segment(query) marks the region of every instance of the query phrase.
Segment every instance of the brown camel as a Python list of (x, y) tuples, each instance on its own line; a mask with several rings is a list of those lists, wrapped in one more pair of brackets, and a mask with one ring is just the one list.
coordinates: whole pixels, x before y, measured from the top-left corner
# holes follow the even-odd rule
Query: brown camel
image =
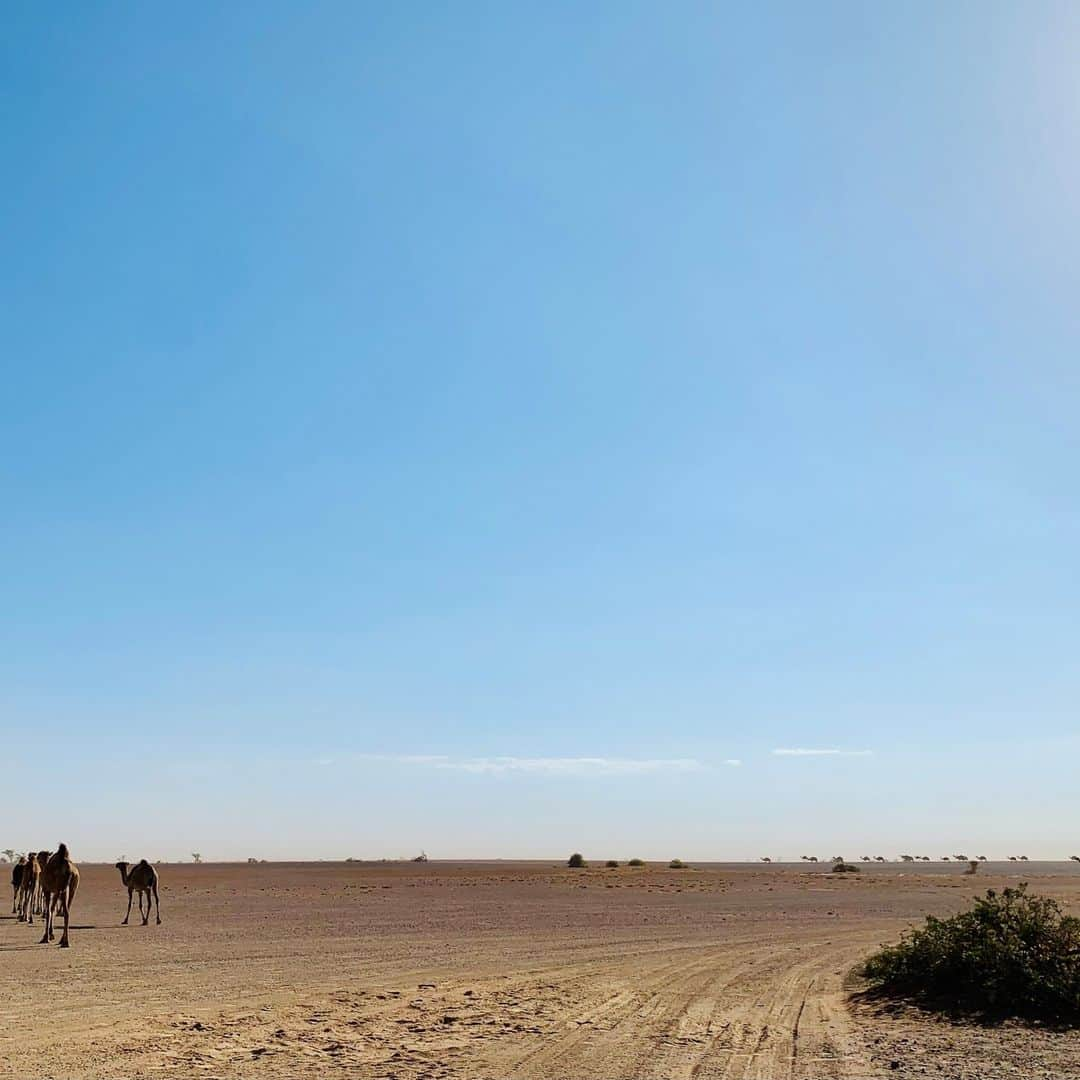
[[(158, 873), (144, 858), (136, 865), (129, 868), (130, 864), (123, 861), (114, 864), (121, 874), (123, 885), (128, 889), (129, 897), (127, 912), (121, 925), (128, 925), (133, 893), (138, 892), (139, 911), (143, 926), (148, 925), (150, 910), (151, 894), (156, 906), (156, 924), (161, 924), (158, 894)], [(144, 916), (142, 906), (144, 893), (146, 898), (146, 911)]]
[(34, 900), (40, 884), (40, 866), (36, 852), (29, 852), (21, 874), (18, 917), (18, 921), (33, 924)]
[(69, 947), (69, 922), (70, 908), (76, 893), (79, 881), (79, 871), (70, 858), (67, 846), (61, 842), (56, 853), (50, 856), (42, 870), (41, 881), (44, 897), (44, 913), (46, 928), (40, 943), (48, 943), (54, 939), (54, 916), (57, 905), (61, 908), (64, 920), (63, 932), (59, 944), (63, 949)]
[(17, 914), (18, 910), (18, 901), (21, 888), (21, 883), (24, 865), (26, 861), (24, 856), (20, 856), (18, 861), (12, 868), (12, 873), (13, 903), (12, 914)]

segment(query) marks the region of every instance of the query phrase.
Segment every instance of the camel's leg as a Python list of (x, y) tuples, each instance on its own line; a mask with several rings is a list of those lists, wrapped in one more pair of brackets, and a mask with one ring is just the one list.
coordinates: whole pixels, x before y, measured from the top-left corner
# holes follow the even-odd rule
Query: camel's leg
[(51, 920), (47, 911), (44, 917), (45, 923), (45, 927), (42, 939), (41, 939), (40, 943), (48, 944), (50, 937), (51, 925), (50, 927)]
[[(161, 925), (160, 912), (160, 906), (158, 894), (158, 889), (156, 883), (152, 887), (156, 910), (156, 924)], [(148, 912), (149, 910), (149, 896), (148, 898)]]
[(70, 947), (69, 938), (69, 922), (70, 904), (68, 901), (68, 892), (70, 885), (64, 889), (64, 898), (63, 911), (64, 923), (62, 936), (59, 944), (61, 948), (66, 948)]
[(132, 907), (132, 900), (133, 890), (129, 888), (129, 902), (127, 907), (127, 911), (121, 925), (127, 925), (129, 920), (131, 905)]
[(33, 892), (28, 892), (24, 898), (23, 913), (23, 920), (29, 925), (33, 925)]
[(145, 890), (146, 910), (145, 915), (143, 915), (143, 907), (144, 891), (140, 889), (139, 896), (139, 909), (142, 920), (142, 925), (148, 925), (150, 912), (150, 895), (149, 890)]

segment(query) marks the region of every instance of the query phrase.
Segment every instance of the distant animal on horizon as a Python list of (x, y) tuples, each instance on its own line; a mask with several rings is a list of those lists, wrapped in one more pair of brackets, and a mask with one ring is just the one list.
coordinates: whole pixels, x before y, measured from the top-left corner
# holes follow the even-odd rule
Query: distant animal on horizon
[(764, 863), (771, 863), (772, 859), (770, 857), (766, 856), (761, 858), (760, 862), (761, 861)]
[[(156, 907), (156, 924), (161, 925), (158, 891), (159, 878), (156, 870), (143, 858), (138, 864), (132, 866), (126, 861), (117, 862), (114, 867), (120, 871), (123, 885), (128, 889), (129, 898), (127, 911), (121, 925), (128, 925), (133, 894), (138, 892), (139, 914), (144, 926), (148, 925), (152, 898)], [(143, 915), (143, 900), (144, 894), (146, 899), (146, 911)]]
[(1074, 861), (1080, 863), (1080, 856), (1076, 855), (1072, 855), (1074, 856), (1070, 856), (1070, 861)]
[(64, 921), (62, 936), (59, 944), (61, 948), (70, 948), (69, 933), (70, 910), (78, 888), (79, 880), (79, 870), (71, 860), (66, 844), (60, 843), (56, 852), (50, 856), (41, 871), (41, 883), (44, 896), (43, 910), (46, 926), (41, 942), (46, 944), (54, 940), (54, 917), (57, 906), (61, 908)]

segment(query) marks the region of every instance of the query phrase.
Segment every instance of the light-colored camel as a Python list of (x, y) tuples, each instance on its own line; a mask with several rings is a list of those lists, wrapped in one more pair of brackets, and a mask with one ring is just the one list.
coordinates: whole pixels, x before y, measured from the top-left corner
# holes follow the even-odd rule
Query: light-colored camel
[(39, 872), (35, 879), (31, 904), (34, 915), (44, 915), (45, 896), (42, 883), (42, 877), (45, 866), (52, 853), (45, 850), (41, 850), (36, 853), (36, 860), (39, 868)]
[(42, 869), (41, 882), (45, 898), (44, 905), (44, 913), (46, 928), (41, 943), (48, 943), (54, 939), (54, 916), (57, 905), (61, 908), (64, 920), (63, 932), (59, 944), (63, 949), (69, 947), (69, 923), (70, 909), (78, 887), (79, 879), (79, 871), (70, 858), (67, 846), (61, 842), (56, 853), (50, 856)]
[[(138, 892), (139, 911), (143, 926), (148, 925), (152, 895), (156, 908), (156, 924), (161, 924), (158, 894), (158, 873), (144, 858), (137, 864), (133, 866), (123, 860), (114, 865), (120, 871), (123, 884), (128, 890), (129, 898), (127, 912), (121, 925), (128, 925), (133, 893)], [(146, 911), (144, 916), (142, 906), (144, 893), (146, 898)]]

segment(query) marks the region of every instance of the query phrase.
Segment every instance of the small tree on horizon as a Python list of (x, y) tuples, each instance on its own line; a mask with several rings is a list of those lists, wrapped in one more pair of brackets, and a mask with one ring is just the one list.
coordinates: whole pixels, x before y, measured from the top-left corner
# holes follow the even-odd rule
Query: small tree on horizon
[(573, 868), (583, 868), (587, 865), (581, 853), (573, 853), (568, 860), (568, 867)]

